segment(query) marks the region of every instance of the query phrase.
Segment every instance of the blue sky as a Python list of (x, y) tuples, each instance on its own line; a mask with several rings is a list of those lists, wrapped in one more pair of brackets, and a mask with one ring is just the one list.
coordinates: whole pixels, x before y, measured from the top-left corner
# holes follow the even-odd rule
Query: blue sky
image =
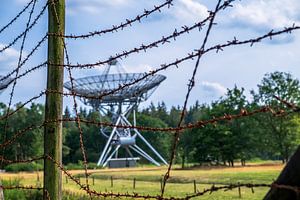
[[(197, 100), (203, 103), (208, 103), (219, 98), (226, 92), (226, 88), (231, 88), (235, 85), (243, 87), (248, 91), (255, 88), (265, 73), (276, 71), (283, 71), (292, 73), (296, 79), (300, 77), (300, 70), (299, 66), (300, 60), (299, 52), (300, 40), (300, 31), (285, 35), (254, 45), (254, 47), (242, 46), (227, 49), (217, 54), (213, 51), (202, 58), (196, 78), (196, 86), (193, 90), (190, 101), (191, 105)], [(156, 13), (150, 17), (119, 32), (82, 40), (66, 40), (72, 63), (91, 63), (105, 59), (114, 54), (160, 39), (163, 35), (167, 35), (184, 25), (192, 25), (207, 16), (207, 10), (213, 10), (216, 0), (175, 0), (174, 5), (169, 9), (163, 8), (161, 13)], [(215, 18), (218, 25), (213, 28), (212, 33), (209, 39), (208, 46), (232, 40), (234, 36), (240, 40), (258, 36), (267, 32), (300, 23), (300, 0), (247, 0), (234, 2), (234, 7), (223, 11)], [(113, 24), (118, 25), (127, 18), (132, 18), (143, 12), (144, 8), (149, 9), (164, 2), (163, 0), (67, 0), (66, 13), (66, 34), (80, 34), (111, 27)], [(200, 47), (204, 32), (193, 31), (172, 42), (158, 48), (152, 49), (145, 53), (134, 54), (119, 62), (130, 72), (144, 72), (158, 67), (163, 63), (168, 63), (185, 56), (194, 50)], [(191, 76), (195, 61), (190, 61), (182, 64), (178, 68), (171, 68), (161, 74), (167, 75), (167, 80), (163, 82), (147, 103), (141, 104), (144, 106), (151, 102), (165, 101), (169, 105), (182, 105), (187, 88), (188, 81)], [(45, 89), (46, 81), (46, 72), (43, 68), (18, 81), (14, 97), (13, 103), (25, 101), (38, 94)], [(0, 27), (7, 23), (13, 16), (26, 5), (27, 0), (3, 0), (0, 9)], [(4, 75), (10, 72), (16, 65), (20, 48), (20, 42), (0, 55), (0, 75)], [(25, 46), (25, 54), (29, 52), (47, 31), (47, 13), (38, 23), (29, 34)], [(20, 20), (0, 35), (0, 47), (7, 44), (25, 28), (25, 22), (28, 17), (27, 12)], [(46, 60), (47, 54), (47, 45), (44, 44), (21, 71), (25, 70)], [(73, 70), (73, 76), (77, 78), (91, 75), (100, 74), (103, 67), (99, 66), (91, 70)], [(7, 103), (11, 87), (10, 87), (0, 95), (0, 101)], [(35, 11), (36, 15), (46, 1), (39, 0)], [(72, 100), (65, 98), (65, 105), (69, 105)], [(43, 97), (36, 102), (44, 102)]]

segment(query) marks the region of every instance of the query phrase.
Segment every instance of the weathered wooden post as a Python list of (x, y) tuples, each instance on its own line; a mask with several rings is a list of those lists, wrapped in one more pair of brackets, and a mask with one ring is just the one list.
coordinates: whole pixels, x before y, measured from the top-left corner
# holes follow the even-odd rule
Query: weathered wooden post
[(1, 179), (0, 181), (0, 200), (4, 200), (4, 196), (3, 189), (1, 186), (2, 186)]
[(136, 187), (136, 178), (134, 178), (133, 181), (133, 189), (137, 188)]
[[(61, 200), (62, 196), (62, 179), (61, 172), (57, 165), (54, 162), (47, 158), (47, 156), (51, 157), (56, 162), (60, 164), (62, 163), (62, 122), (58, 120), (62, 118), (62, 95), (58, 93), (47, 93), (46, 97), (45, 112), (45, 119), (46, 123), (44, 129), (44, 151), (45, 155), (44, 166), (44, 200), (47, 200), (47, 192), (51, 200)], [(56, 65), (60, 65), (64, 64), (64, 42), (62, 38), (50, 34), (48, 38), (48, 57), (47, 80), (47, 90), (62, 92), (63, 90), (63, 67)], [(49, 4), (48, 11), (48, 32), (55, 34), (64, 34), (65, 10), (65, 0), (54, 0)]]

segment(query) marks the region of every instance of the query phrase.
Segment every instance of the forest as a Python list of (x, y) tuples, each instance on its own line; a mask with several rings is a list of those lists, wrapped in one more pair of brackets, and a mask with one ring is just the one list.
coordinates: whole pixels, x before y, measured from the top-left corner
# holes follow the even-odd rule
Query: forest
[[(294, 112), (286, 115), (275, 116), (271, 113), (262, 113), (251, 116), (204, 126), (203, 127), (184, 130), (181, 135), (175, 161), (183, 167), (187, 164), (201, 165), (205, 164), (214, 165), (225, 165), (234, 166), (234, 163), (239, 162), (244, 166), (250, 159), (280, 160), (285, 164), (300, 142), (300, 118), (298, 113)], [(275, 96), (279, 97), (296, 105), (300, 103), (300, 87), (299, 80), (287, 72), (274, 72), (266, 74), (256, 88), (249, 92), (251, 96), (246, 97), (246, 92), (244, 88), (235, 87), (227, 90), (226, 94), (219, 99), (209, 104), (194, 103), (186, 112), (184, 123), (188, 124), (210, 119), (226, 114), (231, 115), (255, 110), (263, 106), (269, 106), (275, 110), (286, 109), (286, 105), (276, 99)], [(29, 107), (22, 107), (20, 102), (12, 108), (20, 110), (10, 117), (6, 124), (5, 120), (1, 120), (1, 135), (0, 140), (1, 144), (10, 139), (21, 130), (34, 125), (42, 125), (44, 117), (44, 105), (32, 103)], [(167, 106), (163, 101), (156, 104), (151, 103), (148, 107), (138, 110), (137, 117), (137, 125), (148, 127), (177, 127), (181, 111), (181, 106)], [(43, 131), (42, 127), (27, 132), (17, 139), (15, 145), (8, 145), (3, 151), (4, 158), (14, 160), (28, 159), (43, 155)], [(78, 127), (75, 122), (63, 122), (63, 163), (66, 165), (70, 163), (78, 163), (82, 161), (82, 156), (80, 148)], [(87, 123), (81, 123), (83, 134), (83, 140), (86, 151), (88, 162), (93, 163), (97, 162), (106, 140), (99, 132), (99, 126)], [(168, 160), (173, 140), (174, 133), (141, 131), (145, 138)], [(80, 118), (90, 121), (97, 121), (106, 116), (100, 116), (99, 112), (86, 108), (80, 108)], [(64, 111), (64, 118), (75, 118), (71, 108), (66, 107)], [(7, 105), (0, 103), (0, 116), (5, 117), (7, 110)], [(140, 163), (146, 163), (143, 159)]]

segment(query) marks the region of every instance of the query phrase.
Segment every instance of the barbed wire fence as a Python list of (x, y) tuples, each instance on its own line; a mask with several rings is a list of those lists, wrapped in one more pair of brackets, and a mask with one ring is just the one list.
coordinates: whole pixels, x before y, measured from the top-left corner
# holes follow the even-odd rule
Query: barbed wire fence
[[(155, 13), (161, 12), (165, 9), (171, 9), (175, 0), (167, 0), (150, 10), (145, 10), (134, 18), (125, 20), (124, 22), (107, 29), (93, 31), (86, 34), (78, 35), (74, 34), (66, 35), (62, 33), (46, 33), (37, 43), (27, 55), (23, 58), (23, 53), (28, 34), (45, 13), (46, 9), (50, 7), (53, 9), (58, 27), (62, 24), (59, 19), (55, 5), (60, 1), (58, 0), (48, 0), (33, 20), (32, 17), (36, 9), (36, 4), (37, 0), (31, 0), (26, 5), (12, 20), (0, 29), (1, 35), (29, 9), (29, 16), (27, 21), (25, 30), (5, 46), (0, 49), (1, 54), (13, 46), (20, 40), (22, 40), (17, 66), (6, 75), (0, 78), (0, 81), (10, 79), (7, 85), (12, 85), (9, 101), (6, 113), (0, 117), (0, 120), (5, 122), (4, 132), (2, 132), (3, 141), (0, 145), (1, 152), (0, 159), (2, 164), (23, 163), (29, 163), (40, 160), (46, 160), (51, 162), (81, 189), (85, 191), (91, 198), (96, 197), (113, 197), (117, 198), (124, 197), (144, 199), (190, 199), (212, 193), (220, 190), (225, 191), (243, 187), (252, 189), (258, 187), (279, 188), (293, 191), (298, 195), (300, 192), (300, 188), (290, 185), (270, 184), (232, 184), (220, 186), (213, 186), (200, 192), (182, 197), (166, 197), (165, 190), (171, 171), (174, 161), (180, 135), (187, 129), (200, 128), (210, 124), (216, 125), (221, 122), (228, 121), (251, 116), (261, 113), (272, 113), (275, 117), (297, 112), (300, 110), (297, 106), (278, 97), (273, 97), (281, 102), (286, 106), (286, 110), (265, 106), (253, 111), (242, 109), (239, 114), (232, 114), (228, 113), (208, 120), (200, 120), (191, 124), (184, 124), (184, 119), (190, 95), (195, 85), (195, 78), (202, 57), (209, 53), (213, 52), (217, 53), (231, 47), (243, 45), (249, 45), (251, 46), (264, 40), (271, 39), (276, 36), (284, 34), (288, 34), (300, 29), (300, 27), (294, 24), (281, 30), (276, 31), (272, 30), (255, 38), (251, 38), (246, 40), (238, 40), (235, 36), (231, 41), (207, 47), (207, 42), (216, 23), (215, 19), (219, 13), (233, 6), (234, 0), (217, 0), (215, 9), (209, 13), (207, 18), (190, 26), (185, 25), (160, 39), (147, 44), (143, 44), (133, 49), (120, 51), (106, 60), (101, 60), (95, 63), (71, 64), (67, 45), (64, 39), (85, 39), (99, 37), (105, 34), (117, 32), (129, 27), (133, 27), (135, 23), (142, 23), (143, 19)], [(98, 126), (104, 126), (161, 132), (173, 135), (173, 141), (169, 165), (163, 179), (161, 194), (157, 195), (146, 195), (135, 193), (124, 193), (102, 192), (91, 189), (89, 185), (89, 177), (87, 157), (83, 137), (82, 123), (91, 124)], [(77, 98), (97, 99), (100, 100), (104, 97), (115, 93), (139, 82), (157, 73), (172, 67), (176, 68), (182, 63), (195, 59), (196, 61), (188, 85), (180, 116), (177, 127), (158, 128), (154, 127), (131, 126), (117, 125), (109, 123), (83, 119), (79, 116)], [(75, 92), (74, 87), (72, 69), (78, 69), (83, 70), (91, 68), (95, 68), (107, 64), (116, 59), (124, 59), (131, 55), (144, 52), (145, 54), (149, 49), (158, 48), (166, 43), (175, 42), (177, 38), (187, 34), (194, 30), (203, 31), (206, 29), (204, 38), (199, 49), (193, 50), (187, 55), (179, 58), (169, 63), (163, 63), (153, 70), (146, 73), (141, 77), (112, 90), (102, 94), (98, 97), (85, 96)], [(51, 123), (61, 123), (64, 122), (75, 122), (79, 132), (80, 146), (83, 162), (83, 168), (85, 172), (85, 183), (83, 184), (74, 176), (58, 161), (49, 155), (44, 154), (37, 157), (26, 160), (9, 160), (4, 157), (5, 148), (14, 145), (16, 141), (28, 132), (37, 129), (42, 128)], [(73, 100), (73, 109), (75, 113), (75, 118), (60, 118), (53, 120), (45, 120), (40, 124), (33, 124), (21, 130), (17, 130), (10, 138), (7, 138), (7, 126), (9, 119), (21, 109), (36, 100), (50, 94), (55, 94), (66, 97), (71, 96)], [(35, 71), (48, 66), (55, 67), (63, 67), (67, 70), (72, 89), (69, 93), (53, 90), (46, 89), (23, 103), (16, 110), (11, 110), (12, 104), (12, 100), (15, 94), (15, 88), (19, 79), (28, 76)], [(21, 73), (20, 70), (50, 37), (58, 38), (62, 40), (66, 64), (49, 63), (49, 61), (45, 61), (38, 65), (30, 68)], [(43, 187), (27, 186), (0, 186), (4, 190), (37, 190), (44, 191), (44, 199), (51, 199), (49, 192)]]

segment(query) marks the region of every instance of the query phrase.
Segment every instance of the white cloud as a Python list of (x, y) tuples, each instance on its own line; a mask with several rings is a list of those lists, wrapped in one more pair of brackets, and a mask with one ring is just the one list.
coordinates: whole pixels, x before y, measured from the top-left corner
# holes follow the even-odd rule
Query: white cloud
[(139, 64), (141, 65), (133, 66), (124, 66), (125, 70), (129, 73), (143, 73), (148, 72), (154, 69), (150, 66), (146, 64)]
[(16, 0), (17, 3), (22, 4), (27, 4), (28, 2), (28, 0)]
[(191, 21), (196, 22), (207, 17), (208, 15), (208, 10), (206, 6), (200, 3), (196, 0), (178, 0), (178, 3), (180, 3), (176, 6), (174, 14), (176, 18), (183, 20)]
[(299, 23), (300, 15), (300, 0), (284, 0), (286, 1), (278, 0), (253, 0), (248, 3), (239, 3), (234, 7), (230, 17), (231, 19), (238, 23), (246, 25), (250, 25), (259, 28), (280, 28), (286, 26), (290, 26), (294, 23)]
[[(19, 52), (15, 49), (13, 48), (9, 48), (7, 49), (3, 52), (0, 55), (0, 62), (7, 61), (11, 59), (14, 59), (18, 57), (19, 56)], [(6, 46), (5, 45), (0, 43), (0, 49), (2, 49)]]
[[(7, 73), (11, 71), (15, 68), (17, 67), (19, 56), (20, 55), (20, 51), (19, 51), (14, 48), (11, 47), (0, 53), (0, 72), (3, 73)], [(28, 55), (26, 51), (24, 50), (22, 53), (22, 59), (23, 59)], [(4, 48), (6, 45), (7, 44), (0, 43), (0, 49)]]
[(227, 90), (224, 86), (219, 83), (215, 82), (211, 82), (203, 81), (201, 84), (201, 88), (205, 93), (206, 96), (213, 97), (219, 97), (223, 95), (227, 92)]
[(71, 14), (75, 14), (79, 12), (82, 12), (92, 14), (97, 14), (101, 13), (99, 11), (107, 7), (118, 7), (125, 6), (131, 3), (132, 0), (70, 0), (66, 2), (69, 6), (68, 9), (68, 13)]
[[(9, 67), (9, 66), (18, 64), (17, 63), (17, 60), (19, 56), (19, 51), (13, 48), (9, 48), (0, 54), (0, 71), (4, 71), (10, 68)], [(0, 43), (0, 49), (4, 48), (7, 45)]]

